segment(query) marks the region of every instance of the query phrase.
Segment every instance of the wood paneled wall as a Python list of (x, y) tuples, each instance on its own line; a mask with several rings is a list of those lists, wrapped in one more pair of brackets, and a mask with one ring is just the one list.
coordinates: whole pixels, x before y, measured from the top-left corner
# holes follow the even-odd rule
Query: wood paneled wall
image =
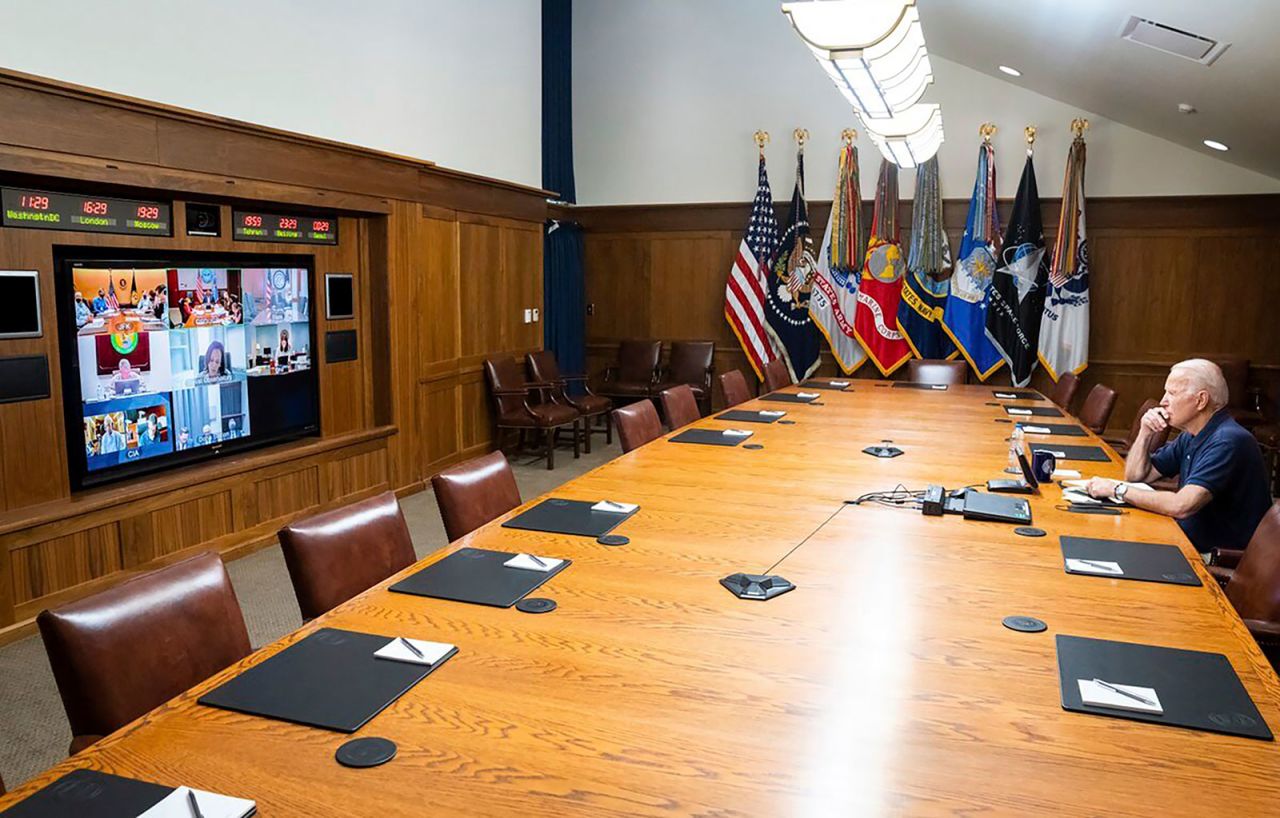
[[(1121, 397), (1110, 425), (1125, 430), (1143, 399), (1160, 396), (1169, 364), (1194, 355), (1214, 353), (1240, 355), (1251, 359), (1251, 382), (1262, 387), (1280, 379), (1280, 321), (1273, 316), (1280, 302), (1280, 196), (1096, 198), (1087, 201), (1091, 279), (1091, 364), (1082, 377), (1081, 395), (1099, 381), (1118, 389)], [(587, 326), (589, 370), (597, 373), (612, 359), (617, 341), (629, 337), (716, 340), (716, 370), (750, 368), (722, 314), (725, 280), (749, 212), (749, 203), (578, 208), (574, 213), (585, 229), (588, 316)], [(954, 251), (959, 247), (968, 200), (946, 200), (944, 218)], [(1047, 241), (1053, 243), (1061, 201), (1045, 198), (1041, 205)], [(813, 202), (809, 212), (815, 243), (820, 241), (830, 202)], [(901, 203), (900, 224), (910, 227), (910, 201)], [(838, 372), (828, 352), (824, 352), (822, 374)], [(1043, 389), (1050, 385), (1047, 375), (1039, 371), (1032, 384)], [(857, 377), (880, 377), (869, 363), (857, 372)], [(1002, 224), (1006, 224), (1011, 202), (1001, 201)], [(1004, 370), (990, 378), (993, 383), (1009, 383)], [(779, 222), (785, 223), (787, 204), (779, 204)]]

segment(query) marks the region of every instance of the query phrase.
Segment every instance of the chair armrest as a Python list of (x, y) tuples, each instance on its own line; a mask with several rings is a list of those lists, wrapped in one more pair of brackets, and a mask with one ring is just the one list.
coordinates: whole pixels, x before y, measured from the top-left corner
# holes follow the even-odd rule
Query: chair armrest
[(1212, 553), (1212, 557), (1210, 565), (1233, 569), (1237, 567), (1244, 553), (1242, 549), (1215, 548)]
[(1280, 648), (1280, 622), (1251, 619), (1243, 619), (1244, 623), (1257, 642), (1264, 650)]
[(561, 380), (566, 382), (573, 381), (580, 381), (584, 382), (588, 380), (588, 376), (584, 374), (567, 375), (563, 374), (561, 376)]
[(505, 397), (510, 396), (521, 396), (519, 397), (527, 396), (528, 392), (528, 389), (510, 390), (501, 390), (493, 389), (492, 394), (496, 396), (501, 396)]
[(1224, 590), (1234, 575), (1234, 569), (1215, 565), (1211, 565), (1206, 567), (1209, 573), (1219, 584)]

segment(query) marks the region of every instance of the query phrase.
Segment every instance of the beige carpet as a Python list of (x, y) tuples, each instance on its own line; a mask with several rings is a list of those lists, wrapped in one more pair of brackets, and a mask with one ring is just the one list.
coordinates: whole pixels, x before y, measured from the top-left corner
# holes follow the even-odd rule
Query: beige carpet
[[(0, 648), (0, 775), (11, 788), (65, 758), (71, 735), (41, 641), (37, 636)], [(302, 622), (279, 547), (275, 545), (228, 565), (254, 647), (264, 645), (299, 627)], [(557, 469), (547, 472), (544, 461), (533, 461), (527, 456), (512, 461), (522, 496), (528, 499), (544, 493), (618, 455), (620, 451), (616, 439), (612, 447), (606, 447), (601, 436), (593, 441), (594, 452), (575, 461), (570, 450), (557, 451)], [(434, 496), (428, 490), (402, 499), (402, 505), (419, 557), (423, 556), (447, 544)]]

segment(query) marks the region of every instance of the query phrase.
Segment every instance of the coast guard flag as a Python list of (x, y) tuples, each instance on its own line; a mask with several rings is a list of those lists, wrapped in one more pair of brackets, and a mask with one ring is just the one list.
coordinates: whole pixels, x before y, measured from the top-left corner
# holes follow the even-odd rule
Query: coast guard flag
[(778, 253), (765, 287), (765, 307), (766, 327), (779, 357), (783, 358), (794, 382), (800, 382), (811, 376), (819, 364), (820, 335), (808, 312), (816, 263), (812, 250), (804, 191), (803, 149), (797, 153), (796, 181), (787, 225), (780, 240)]
[(1039, 359), (1055, 383), (1064, 372), (1079, 374), (1088, 366), (1089, 326), (1089, 268), (1086, 238), (1084, 185), (1086, 149), (1083, 137), (1077, 136), (1069, 150), (1060, 219), (1045, 304), (1040, 327)]
[(725, 317), (739, 341), (758, 379), (763, 380), (764, 365), (776, 357), (765, 327), (764, 311), (766, 276), (778, 248), (777, 226), (763, 152), (759, 161), (757, 190), (750, 217), (727, 280), (724, 311)]
[(870, 238), (857, 297), (858, 303), (854, 324), (856, 337), (882, 374), (887, 376), (904, 364), (912, 355), (911, 349), (897, 328), (897, 318), (901, 295), (905, 263), (898, 239), (897, 211), (898, 203), (898, 167), (886, 159), (881, 162)]
[(977, 172), (965, 227), (943, 314), (942, 327), (968, 362), (980, 381), (984, 381), (1004, 363), (985, 331), (989, 290), (1000, 242), (998, 214), (996, 208), (996, 182), (993, 146), (985, 140), (979, 150)]
[(986, 327), (987, 334), (1010, 368), (1012, 385), (1020, 387), (1028, 383), (1036, 365), (1040, 325), (1048, 280), (1048, 267), (1044, 243), (1041, 216), (1032, 156), (1029, 150), (1000, 253), (1000, 261), (990, 287)]
[(901, 300), (897, 316), (899, 330), (917, 358), (950, 359), (959, 354), (953, 341), (943, 332), (941, 323), (949, 287), (952, 262), (948, 238), (944, 228), (937, 159), (936, 155), (917, 168), (910, 248), (906, 274), (903, 278)]
[(855, 145), (847, 144), (840, 153), (838, 181), (827, 226), (818, 256), (809, 308), (814, 323), (826, 338), (837, 363), (845, 374), (850, 374), (865, 361), (866, 355), (855, 336), (854, 324), (861, 266), (865, 250), (861, 233), (861, 204), (857, 152)]

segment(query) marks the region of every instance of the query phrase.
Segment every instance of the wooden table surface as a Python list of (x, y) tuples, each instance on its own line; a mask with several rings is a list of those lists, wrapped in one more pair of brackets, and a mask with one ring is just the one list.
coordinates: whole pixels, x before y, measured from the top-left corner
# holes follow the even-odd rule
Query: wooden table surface
[[(1016, 537), (1011, 525), (927, 517), (914, 510), (841, 504), (865, 492), (938, 483), (951, 488), (1002, 476), (1011, 426), (984, 385), (927, 393), (858, 379), (848, 393), (824, 392), (819, 406), (753, 403), (742, 408), (784, 408), (795, 425), (730, 424), (707, 417), (699, 427), (749, 426), (762, 450), (653, 442), (556, 489), (556, 497), (637, 501), (642, 510), (618, 529), (632, 543), (613, 549), (587, 539), (502, 529), (496, 522), (424, 561), (431, 562), (463, 545), (572, 558), (575, 563), (535, 593), (557, 599), (559, 609), (545, 616), (389, 593), (381, 584), (0, 799), (4, 807), (76, 767), (91, 767), (170, 785), (186, 785), (255, 799), (263, 816), (536, 815), (1066, 815), (1255, 816), (1280, 811), (1280, 745), (1061, 710), (1054, 636), (1061, 633), (1225, 653), (1273, 731), (1280, 731), (1280, 683), (1173, 521), (1139, 511), (1106, 517), (1059, 512), (1057, 486), (1030, 501), (1045, 538)], [(460, 653), (356, 734), (391, 738), (400, 748), (395, 761), (369, 771), (343, 768), (332, 757), (345, 735), (198, 706), (197, 695), (322, 626), (456, 643)], [(1061, 565), (1060, 533), (1179, 544), (1204, 584), (1203, 588), (1066, 575)], [(776, 569), (799, 589), (767, 602), (737, 600), (717, 583), (730, 572), (762, 572), (796, 548)], [(1024, 635), (1001, 627), (1009, 614), (1030, 614), (1048, 622), (1048, 632)], [(887, 437), (906, 453), (881, 461), (859, 451)], [(1120, 464), (1071, 462), (1086, 474), (1120, 475)]]

